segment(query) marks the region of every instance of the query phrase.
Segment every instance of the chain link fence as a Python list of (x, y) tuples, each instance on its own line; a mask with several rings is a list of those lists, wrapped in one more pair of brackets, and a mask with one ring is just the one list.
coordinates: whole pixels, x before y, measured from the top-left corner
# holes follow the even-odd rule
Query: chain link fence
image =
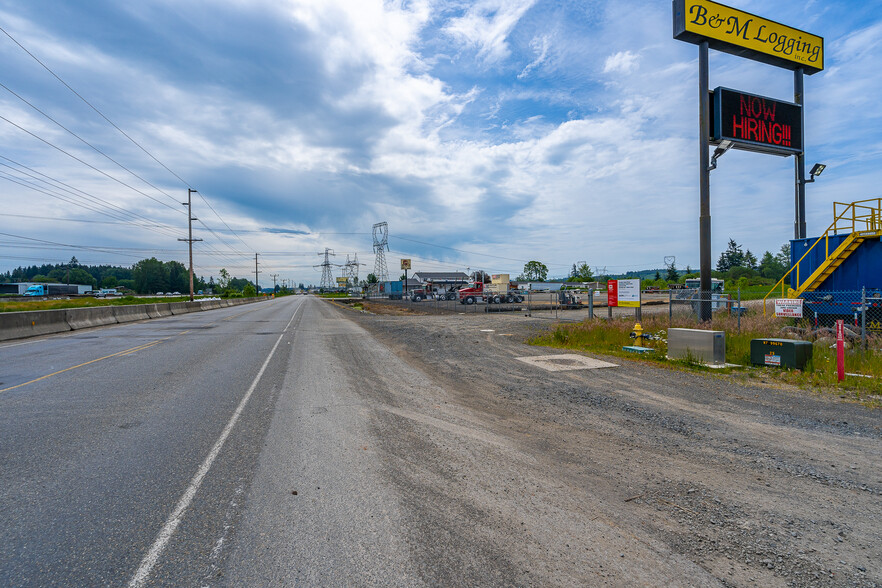
[[(763, 316), (763, 300), (742, 300), (740, 289), (730, 292), (718, 290), (677, 289), (644, 293), (643, 306), (634, 308), (609, 308), (606, 304), (606, 293), (602, 290), (589, 289), (573, 291), (519, 291), (520, 301), (494, 303), (478, 296), (464, 304), (455, 291), (430, 293), (417, 298), (398, 292), (366, 292), (365, 298), (421, 308), (441, 313), (497, 313), (520, 312), (528, 316), (570, 322), (595, 319), (627, 317), (641, 320), (643, 315), (667, 313), (669, 322), (693, 321), (696, 326), (701, 325), (701, 317), (726, 315), (737, 319), (737, 329), (741, 330), (741, 318), (748, 313)], [(850, 330), (865, 340), (868, 335), (882, 335), (882, 289), (851, 291), (817, 291), (803, 294), (803, 319), (794, 319), (794, 324), (810, 332), (834, 328), (836, 320), (843, 319)], [(774, 298), (766, 301), (766, 316), (774, 317)], [(708, 307), (702, 313), (702, 304)]]

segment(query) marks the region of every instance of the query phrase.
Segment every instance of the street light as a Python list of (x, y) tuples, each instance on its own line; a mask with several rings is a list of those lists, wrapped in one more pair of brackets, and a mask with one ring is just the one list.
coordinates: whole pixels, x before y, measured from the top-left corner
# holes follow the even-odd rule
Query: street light
[(815, 181), (815, 176), (820, 176), (823, 171), (825, 170), (826, 166), (825, 164), (817, 163), (811, 168), (810, 173), (811, 179), (808, 180), (804, 180), (804, 183), (811, 183)]
[(708, 171), (716, 169), (717, 165), (717, 159), (727, 152), (733, 145), (733, 141), (727, 140), (722, 140), (716, 148), (712, 156)]

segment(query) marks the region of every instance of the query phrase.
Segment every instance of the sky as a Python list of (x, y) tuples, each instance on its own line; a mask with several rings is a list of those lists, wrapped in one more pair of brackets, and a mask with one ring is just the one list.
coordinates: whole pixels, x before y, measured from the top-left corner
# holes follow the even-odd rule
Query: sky
[[(528, 260), (544, 262), (551, 277), (565, 277), (577, 261), (606, 274), (661, 267), (671, 255), (680, 270), (699, 265), (698, 47), (673, 39), (670, 1), (554, 0), (187, 0), (0, 1), (0, 271), (42, 263), (132, 264), (147, 257), (187, 262), (187, 189), (193, 193), (195, 272), (207, 279), (225, 268), (233, 275), (253, 279), (256, 253), (262, 287), (272, 279), (319, 284), (324, 249), (335, 252), (329, 261), (340, 264), (358, 257), (360, 278), (375, 270), (372, 225), (388, 222), (388, 273), (397, 279), (400, 258), (412, 259), (412, 271), (474, 271), (519, 274)], [(882, 107), (882, 1), (730, 0), (727, 5), (825, 37), (825, 70), (805, 78), (806, 163), (823, 162), (828, 168), (806, 191), (808, 236), (820, 235), (833, 220), (833, 203), (882, 197)], [(732, 150), (711, 174), (712, 258), (715, 262), (731, 238), (760, 257), (765, 250), (775, 253), (794, 236), (794, 158)], [(723, 86), (792, 102), (793, 74), (788, 70), (710, 50), (710, 87)]]

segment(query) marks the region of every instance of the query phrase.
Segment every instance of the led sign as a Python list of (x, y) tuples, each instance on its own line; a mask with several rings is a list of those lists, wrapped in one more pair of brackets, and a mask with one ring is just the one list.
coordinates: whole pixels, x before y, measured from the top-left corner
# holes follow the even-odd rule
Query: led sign
[(802, 114), (800, 105), (719, 87), (713, 91), (711, 110), (713, 119), (711, 126), (712, 141), (716, 143), (726, 140), (733, 142), (735, 148), (772, 154), (787, 155), (803, 152)]
[(674, 38), (696, 44), (707, 41), (710, 48), (773, 65), (793, 70), (801, 67), (808, 75), (824, 70), (824, 38), (708, 0), (673, 0)]

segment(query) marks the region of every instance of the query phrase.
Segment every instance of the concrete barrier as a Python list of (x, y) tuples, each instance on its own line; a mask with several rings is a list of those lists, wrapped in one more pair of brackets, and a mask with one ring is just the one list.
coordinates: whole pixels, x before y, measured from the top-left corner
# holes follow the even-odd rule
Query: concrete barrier
[(153, 319), (156, 318), (172, 316), (172, 313), (168, 303), (154, 303), (152, 304), (144, 305), (149, 318)]
[(80, 308), (66, 309), (66, 320), (71, 329), (75, 330), (99, 326), (104, 326), (118, 323), (113, 311), (113, 307), (106, 306), (104, 307)]
[(169, 303), (169, 307), (173, 315), (177, 315), (186, 314), (192, 312), (187, 303), (183, 302), (172, 302), (174, 303)]
[(52, 334), (87, 328), (170, 316), (205, 310), (224, 308), (262, 301), (262, 298), (240, 298), (204, 302), (156, 303), (141, 305), (95, 307), (60, 310), (35, 311), (0, 313), (0, 341)]
[(151, 318), (148, 313), (145, 305), (128, 305), (126, 306), (116, 306), (112, 307), (114, 316), (119, 323), (129, 322), (143, 320), (148, 320)]
[(65, 310), (51, 310), (47, 311), (17, 312), (0, 313), (0, 341), (31, 337), (40, 335), (64, 332), (71, 330), (66, 320)]

